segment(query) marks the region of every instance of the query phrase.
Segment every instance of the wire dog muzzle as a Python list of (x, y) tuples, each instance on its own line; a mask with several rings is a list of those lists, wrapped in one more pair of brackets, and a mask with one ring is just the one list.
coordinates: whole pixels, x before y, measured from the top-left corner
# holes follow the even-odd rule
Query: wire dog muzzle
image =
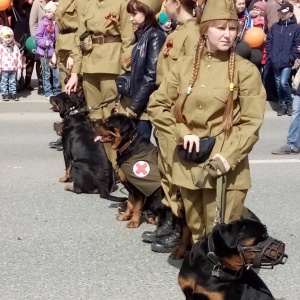
[[(267, 239), (261, 242), (254, 246), (248, 247), (244, 247), (240, 245), (237, 246), (240, 255), (244, 262), (245, 266), (249, 267), (258, 268), (272, 268), (276, 265), (281, 264), (285, 264), (289, 256), (285, 252), (285, 244), (282, 242), (269, 236)], [(253, 252), (254, 254), (253, 262), (251, 263), (247, 260), (246, 252)]]

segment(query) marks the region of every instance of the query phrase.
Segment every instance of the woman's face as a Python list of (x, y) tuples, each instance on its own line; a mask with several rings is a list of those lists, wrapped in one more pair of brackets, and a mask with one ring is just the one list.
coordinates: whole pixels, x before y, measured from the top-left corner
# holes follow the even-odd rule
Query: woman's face
[(218, 50), (221, 51), (228, 51), (231, 47), (232, 46), (237, 35), (237, 28), (233, 26), (227, 25), (229, 24), (220, 25), (216, 27), (210, 27), (207, 29), (206, 40), (206, 47), (207, 47), (209, 51), (214, 52)]
[(167, 14), (169, 18), (174, 19), (176, 19), (177, 15), (177, 10), (179, 6), (180, 2), (177, 0), (165, 0), (163, 3), (163, 7), (164, 7)]
[(238, 0), (235, 2), (235, 6), (237, 13), (240, 13), (244, 11), (246, 7), (246, 5), (245, 0)]
[(145, 19), (145, 15), (143, 13), (136, 10), (135, 9), (134, 13), (131, 14), (130, 20), (131, 20), (133, 24), (135, 29), (137, 29), (140, 25), (144, 23)]
[(35, 1), (33, 0), (28, 0), (23, 2), (26, 2), (31, 5), (33, 5), (31, 4)]

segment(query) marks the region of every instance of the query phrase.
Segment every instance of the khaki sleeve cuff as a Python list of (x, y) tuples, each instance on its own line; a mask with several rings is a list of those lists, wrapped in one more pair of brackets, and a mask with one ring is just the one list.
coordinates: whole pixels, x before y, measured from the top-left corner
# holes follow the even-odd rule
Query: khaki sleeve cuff
[(175, 139), (177, 144), (182, 144), (183, 142), (183, 138), (184, 136), (192, 134), (192, 132), (185, 124), (181, 123), (177, 124), (176, 123), (175, 134)]

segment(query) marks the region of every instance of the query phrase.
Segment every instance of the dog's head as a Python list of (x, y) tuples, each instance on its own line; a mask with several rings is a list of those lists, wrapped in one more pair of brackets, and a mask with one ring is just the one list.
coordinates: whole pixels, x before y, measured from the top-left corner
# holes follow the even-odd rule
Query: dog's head
[[(72, 111), (85, 108), (86, 107), (86, 103), (83, 91), (82, 80), (82, 75), (78, 75), (78, 84), (76, 92), (71, 92), (70, 96), (64, 92), (61, 93), (55, 96), (51, 96), (49, 101), (52, 106), (50, 109), (55, 112), (59, 112), (62, 119)], [(69, 76), (65, 78), (64, 82), (67, 83), (70, 77), (71, 76)]]
[(288, 256), (284, 253), (285, 249), (285, 244), (271, 237), (269, 237), (266, 226), (257, 221), (249, 219), (243, 219), (227, 224), (220, 224), (215, 227), (208, 239), (209, 248), (214, 248), (214, 250), (210, 249), (221, 261), (228, 268), (236, 271), (246, 266), (261, 267), (267, 266), (272, 267), (278, 264), (284, 264)]
[(112, 149), (116, 150), (121, 148), (124, 144), (132, 140), (137, 131), (136, 127), (132, 119), (128, 117), (124, 114), (114, 114), (107, 118), (105, 121), (101, 120), (97, 120), (93, 119), (92, 121), (97, 135), (95, 141), (99, 141), (105, 143), (110, 143), (112, 148)]
[(51, 109), (55, 112), (59, 112), (61, 118), (63, 118), (70, 114), (72, 112), (78, 111), (78, 110), (86, 108), (86, 104), (85, 99), (81, 97), (77, 97), (77, 96), (78, 95), (74, 94), (69, 95), (64, 92), (61, 93), (55, 96), (51, 96), (49, 101), (52, 106)]

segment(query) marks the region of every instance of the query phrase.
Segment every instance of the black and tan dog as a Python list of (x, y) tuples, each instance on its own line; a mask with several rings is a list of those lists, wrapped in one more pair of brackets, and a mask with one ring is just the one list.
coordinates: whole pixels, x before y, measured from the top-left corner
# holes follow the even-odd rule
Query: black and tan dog
[(159, 225), (163, 222), (165, 211), (164, 206), (161, 201), (164, 197), (160, 182), (161, 178), (157, 165), (157, 151), (156, 147), (140, 135), (132, 119), (123, 114), (114, 114), (106, 119), (105, 122), (94, 120), (94, 126), (98, 137), (94, 140), (111, 144), (112, 149), (117, 150), (117, 157), (118, 173), (121, 181), (129, 193), (127, 207), (124, 213), (117, 215), (117, 220), (123, 221), (128, 220), (127, 227), (132, 228), (139, 227), (141, 220), (141, 215), (143, 211), (149, 210), (154, 214), (154, 218), (147, 218), (148, 222)]
[(121, 202), (128, 199), (109, 195), (113, 188), (113, 170), (111, 162), (108, 159), (103, 146), (101, 143), (94, 143), (95, 133), (93, 126), (87, 116), (88, 112), (86, 105), (85, 99), (75, 94), (68, 95), (65, 93), (60, 93), (59, 95), (51, 97), (50, 101), (53, 111), (58, 111), (63, 119), (62, 139), (63, 147), (63, 151), (66, 169), (66, 175), (60, 178), (60, 182), (64, 182), (73, 181), (73, 185), (66, 185), (65, 190), (77, 193), (99, 193), (100, 197), (113, 201)]
[(284, 243), (269, 237), (265, 226), (261, 223), (254, 220), (245, 219), (243, 220), (235, 221), (227, 225), (223, 224), (217, 225), (209, 236), (198, 241), (193, 247), (191, 251), (185, 258), (182, 264), (178, 280), (180, 287), (188, 300), (270, 300), (274, 298), (262, 279), (253, 271), (252, 267), (256, 268), (263, 267), (272, 267), (277, 264), (284, 264), (287, 258)]

